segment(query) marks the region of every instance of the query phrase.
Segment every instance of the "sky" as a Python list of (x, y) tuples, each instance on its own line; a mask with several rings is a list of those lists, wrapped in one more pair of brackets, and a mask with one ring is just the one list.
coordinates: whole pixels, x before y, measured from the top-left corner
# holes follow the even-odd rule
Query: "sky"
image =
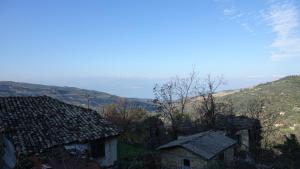
[(0, 0), (0, 81), (12, 81), (64, 86), (70, 86), (97, 90), (127, 97), (149, 98), (153, 96), (152, 89), (155, 83), (163, 83), (175, 75), (183, 77), (189, 74), (194, 66), (201, 77), (210, 74), (217, 76), (222, 75), (227, 82), (221, 89), (234, 89), (248, 87), (263, 82), (274, 80), (287, 75), (300, 74), (300, 1), (294, 0), (193, 0), (45, 0)]

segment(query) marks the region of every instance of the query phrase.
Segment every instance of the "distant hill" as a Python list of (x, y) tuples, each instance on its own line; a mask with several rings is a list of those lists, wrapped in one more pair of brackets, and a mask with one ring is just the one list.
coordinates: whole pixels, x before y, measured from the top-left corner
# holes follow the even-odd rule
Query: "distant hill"
[[(92, 90), (88, 90), (72, 87), (63, 87), (43, 85), (37, 84), (23, 83), (7, 81), (0, 81), (0, 96), (30, 96), (47, 95), (65, 102), (76, 105), (87, 107), (88, 101), (87, 95), (90, 99), (90, 104), (91, 108), (98, 108), (102, 106), (117, 102), (121, 97), (102, 92)], [(148, 99), (124, 98), (129, 100), (133, 103), (150, 111), (154, 111), (154, 107), (152, 103), (152, 100)]]
[[(268, 100), (268, 104), (265, 106), (273, 113), (281, 113), (284, 120), (290, 127), (294, 124), (300, 124), (300, 76), (288, 76), (278, 80), (262, 84), (249, 88), (237, 90), (231, 90), (219, 92), (215, 96), (219, 99), (232, 99), (234, 106), (236, 112), (240, 112), (245, 108), (244, 104), (251, 100), (259, 97)], [(34, 84), (13, 82), (4, 81), (0, 81), (0, 96), (22, 96), (47, 95), (60, 100), (73, 104), (87, 107), (87, 94), (91, 98), (90, 103), (91, 107), (96, 108), (105, 105), (117, 102), (121, 97), (102, 92), (71, 87), (63, 87)], [(151, 99), (145, 99), (125, 98), (142, 107), (150, 111), (154, 111), (155, 109)], [(200, 98), (192, 98), (194, 100)]]
[(243, 104), (248, 102), (249, 100), (260, 97), (261, 98), (267, 100), (266, 108), (272, 113), (279, 113), (281, 112), (283, 120), (290, 126), (294, 124), (300, 124), (300, 76), (288, 76), (278, 80), (258, 85), (250, 88), (242, 89), (238, 91), (221, 96), (221, 99), (232, 99), (235, 109), (235, 111), (239, 112), (244, 108)]

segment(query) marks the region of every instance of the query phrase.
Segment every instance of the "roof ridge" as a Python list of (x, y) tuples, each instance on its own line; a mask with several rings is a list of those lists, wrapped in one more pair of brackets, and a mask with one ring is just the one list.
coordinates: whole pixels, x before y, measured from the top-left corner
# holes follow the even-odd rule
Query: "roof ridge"
[[(207, 135), (212, 132), (214, 132), (212, 130), (208, 130), (208, 131), (203, 132), (203, 134), (199, 136), (195, 137), (195, 139), (198, 138), (203, 137)], [(193, 140), (194, 140), (194, 139), (193, 138)]]
[[(182, 144), (191, 143), (189, 142), (194, 142), (194, 141), (207, 135), (211, 132), (213, 131), (211, 130), (210, 130), (200, 133), (197, 134), (202, 134), (194, 137), (192, 137), (194, 135), (190, 135), (190, 137), (191, 137), (193, 138), (189, 138), (191, 139), (186, 138), (187, 140), (182, 143)], [(196, 133), (195, 135), (197, 135)]]
[(51, 96), (43, 95), (16, 95), (14, 96), (0, 96), (0, 98), (38, 98), (36, 97), (43, 98), (50, 98), (48, 97), (53, 98)]
[(220, 152), (229, 147), (230, 147), (236, 143), (234, 140), (224, 135), (213, 130), (209, 130), (198, 134), (198, 136), (185, 139), (186, 140), (178, 140), (168, 143), (157, 148), (158, 150), (165, 149), (173, 147), (181, 147), (190, 151), (206, 159), (210, 159)]

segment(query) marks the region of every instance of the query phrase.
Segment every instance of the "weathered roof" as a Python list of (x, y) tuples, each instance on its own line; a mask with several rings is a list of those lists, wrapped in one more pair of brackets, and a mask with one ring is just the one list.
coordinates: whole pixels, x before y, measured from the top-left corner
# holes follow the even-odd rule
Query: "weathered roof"
[(230, 138), (219, 132), (211, 131), (206, 131), (208, 132), (204, 132), (184, 137), (180, 137), (176, 140), (162, 146), (158, 147), (159, 150), (176, 147), (181, 147), (186, 149), (202, 157), (207, 160), (208, 160), (214, 157), (219, 153), (232, 146), (236, 143), (236, 141)]
[(229, 129), (233, 127), (237, 129), (251, 129), (257, 122), (257, 120), (249, 118), (249, 117), (244, 116), (226, 115), (221, 114), (217, 114), (216, 116), (216, 120), (215, 125), (216, 123), (216, 128), (221, 129)]
[(119, 132), (116, 126), (102, 118), (97, 112), (84, 108), (68, 104), (47, 96), (38, 96), (36, 97), (0, 97), (0, 124), (2, 123), (7, 137), (11, 140), (15, 147), (18, 154), (21, 155), (27, 155), (31, 153), (38, 153), (46, 151), (46, 150), (55, 146), (76, 142), (82, 142), (119, 135)]

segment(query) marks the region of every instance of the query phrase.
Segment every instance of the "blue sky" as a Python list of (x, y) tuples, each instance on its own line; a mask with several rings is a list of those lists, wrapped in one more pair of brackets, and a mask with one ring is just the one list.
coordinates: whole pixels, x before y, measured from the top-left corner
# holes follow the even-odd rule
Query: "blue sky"
[(218, 75), (223, 75), (227, 82), (223, 89), (230, 89), (246, 87), (262, 82), (273, 80), (286, 75), (299, 74), (300, 70), (300, 38), (299, 19), (300, 5), (299, 1), (285, 0), (280, 1), (274, 0), (177, 0), (88, 0), (48, 0), (42, 1), (25, 0), (0, 0), (0, 80), (19, 81), (64, 86), (72, 86), (98, 90), (128, 97), (152, 97), (152, 88), (155, 83), (161, 83), (170, 77), (177, 75), (184, 76), (188, 74), (194, 65), (202, 77), (207, 74)]

